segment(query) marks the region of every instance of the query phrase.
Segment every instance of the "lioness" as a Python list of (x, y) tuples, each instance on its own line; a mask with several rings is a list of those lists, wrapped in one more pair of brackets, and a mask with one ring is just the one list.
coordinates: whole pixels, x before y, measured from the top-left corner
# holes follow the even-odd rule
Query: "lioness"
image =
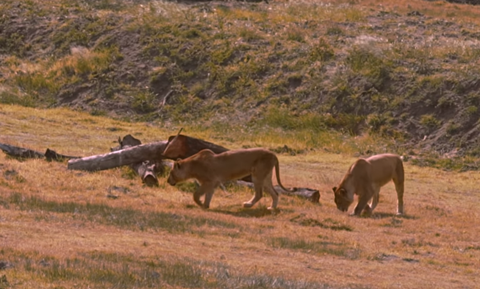
[[(278, 194), (275, 190), (272, 184), (272, 169), (275, 167), (277, 181), (281, 188), (287, 191), (294, 191), (284, 188), (280, 181), (279, 170), (279, 162), (277, 156), (273, 153), (265, 149), (259, 148), (232, 150), (217, 154), (208, 149), (202, 150), (196, 154), (183, 160), (179, 160), (175, 162), (168, 178), (168, 183), (173, 186), (177, 183), (189, 179), (194, 178), (200, 183), (200, 187), (196, 191), (193, 196), (195, 203), (201, 207), (208, 209), (215, 189), (219, 185), (227, 181), (240, 179), (251, 174), (253, 182), (255, 193), (252, 199), (243, 203), (243, 207), (250, 208), (262, 198), (262, 188), (266, 190), (272, 197), (272, 204), (268, 209), (276, 209), (278, 202)], [(205, 194), (205, 199), (202, 205), (200, 197)]]
[(347, 211), (349, 206), (354, 202), (354, 194), (358, 194), (358, 202), (354, 210), (353, 215), (359, 215), (363, 212), (367, 215), (371, 215), (378, 203), (379, 199), (379, 194), (380, 188), (386, 184), (391, 180), (393, 180), (397, 194), (397, 214), (404, 214), (403, 204), (404, 184), (404, 171), (402, 159), (398, 155), (392, 154), (378, 154), (365, 159), (358, 159), (350, 168), (337, 187), (333, 187), (337, 208), (342, 211)]

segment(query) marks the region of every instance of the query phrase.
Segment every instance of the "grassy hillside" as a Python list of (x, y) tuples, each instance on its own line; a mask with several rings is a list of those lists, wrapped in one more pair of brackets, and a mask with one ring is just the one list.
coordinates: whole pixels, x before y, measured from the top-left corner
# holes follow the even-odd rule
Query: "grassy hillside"
[[(444, 1), (396, 1), (374, 0), (350, 1), (276, 1), (253, 3), (232, 1), (180, 3), (153, 1), (98, 0), (94, 1), (31, 0), (27, 1), (4, 0), (0, 5), (0, 102), (31, 107), (66, 107), (123, 120), (139, 120), (166, 123), (189, 123), (216, 129), (220, 126), (239, 128), (275, 130), (320, 134), (331, 131), (351, 137), (368, 135), (383, 138), (378, 148), (355, 152), (362, 155), (387, 150), (409, 155), (419, 164), (440, 166), (445, 168), (478, 169), (480, 49), (480, 7), (470, 5), (448, 3)], [(303, 149), (323, 147), (313, 144)]]
[[(0, 152), (0, 288), (306, 288), (476, 288), (479, 281), (480, 254), (478, 205), (480, 201), (479, 172), (448, 172), (431, 168), (421, 168), (406, 161), (406, 216), (396, 216), (396, 199), (393, 183), (382, 188), (380, 202), (372, 218), (351, 217), (336, 209), (331, 191), (355, 159), (349, 156), (319, 150), (305, 152), (295, 155), (279, 153), (282, 182), (287, 186), (316, 188), (321, 192), (320, 205), (295, 197), (281, 196), (278, 213), (272, 214), (265, 208), (272, 202), (267, 195), (253, 209), (242, 209), (241, 204), (252, 196), (252, 190), (231, 184), (225, 193), (217, 189), (209, 210), (203, 210), (193, 204), (192, 193), (194, 187), (192, 181), (172, 188), (161, 175), (159, 188), (144, 187), (139, 179), (126, 167), (97, 172), (67, 171), (67, 164), (42, 160), (15, 160)], [(179, 129), (174, 126), (164, 127), (147, 123), (125, 122), (64, 109), (38, 109), (0, 104), (0, 142), (18, 145), (41, 151), (48, 147), (61, 153), (73, 155), (90, 155), (108, 152), (118, 137), (130, 133), (144, 142), (162, 140)], [(295, 146), (290, 135), (255, 133), (246, 137), (240, 132), (227, 140), (222, 133), (185, 127), (186, 133), (232, 148), (254, 145), (273, 149), (284, 145)]]

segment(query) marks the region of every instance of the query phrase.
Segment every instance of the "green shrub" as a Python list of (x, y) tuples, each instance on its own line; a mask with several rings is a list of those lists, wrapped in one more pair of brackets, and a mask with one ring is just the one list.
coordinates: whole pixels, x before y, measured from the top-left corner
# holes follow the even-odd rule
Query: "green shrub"
[(36, 101), (29, 95), (28, 94), (24, 95), (20, 95), (7, 91), (4, 91), (0, 92), (0, 103), (5, 104), (15, 104), (27, 107), (35, 107), (36, 105)]
[(431, 114), (421, 115), (420, 123), (430, 129), (432, 129), (437, 128), (440, 124), (441, 122), (435, 118), (435, 116)]
[(154, 111), (156, 108), (156, 96), (152, 93), (147, 91), (143, 92), (141, 92), (143, 91), (139, 92), (133, 97), (132, 106), (137, 112), (144, 113), (148, 113)]
[(476, 106), (470, 106), (466, 108), (466, 114), (470, 116), (475, 115), (478, 111), (478, 107)]
[(334, 50), (328, 43), (324, 38), (320, 38), (317, 43), (312, 46), (310, 52), (310, 61), (327, 61), (331, 59), (335, 56)]
[(392, 69), (390, 64), (385, 55), (377, 55), (377, 53), (372, 52), (369, 47), (360, 47), (356, 46), (348, 51), (348, 55), (345, 62), (355, 73), (359, 73), (369, 78), (377, 87), (381, 87), (383, 83), (390, 79), (390, 74)]
[(453, 120), (450, 120), (447, 124), (446, 129), (447, 135), (452, 135), (456, 133), (459, 130), (460, 126), (460, 125)]

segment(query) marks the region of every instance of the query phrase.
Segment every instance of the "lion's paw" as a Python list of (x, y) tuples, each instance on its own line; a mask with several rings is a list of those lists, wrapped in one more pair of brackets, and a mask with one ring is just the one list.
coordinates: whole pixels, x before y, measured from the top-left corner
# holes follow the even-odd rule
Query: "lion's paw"
[(366, 216), (371, 216), (373, 212), (372, 208), (370, 206), (366, 206), (363, 211), (363, 215)]
[(243, 205), (244, 208), (250, 208), (254, 205), (253, 204), (248, 202), (244, 202)]

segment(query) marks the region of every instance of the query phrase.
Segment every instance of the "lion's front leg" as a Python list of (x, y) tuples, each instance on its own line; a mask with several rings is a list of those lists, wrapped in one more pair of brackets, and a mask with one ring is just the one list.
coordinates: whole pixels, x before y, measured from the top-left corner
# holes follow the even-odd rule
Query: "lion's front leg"
[(368, 204), (369, 202), (372, 198), (374, 194), (374, 189), (369, 186), (362, 188), (362, 191), (359, 192), (359, 195), (358, 202), (354, 210), (354, 211), (353, 215), (358, 216), (360, 216), (364, 209), (366, 213), (371, 213), (373, 209)]
[(216, 187), (217, 187), (217, 184), (210, 184), (207, 186), (205, 186), (205, 193), (204, 208), (207, 209), (209, 208), (210, 204), (211, 201)]
[(379, 194), (380, 188), (376, 186), (374, 186), (374, 192), (373, 197), (371, 200), (370, 204), (367, 204), (363, 210), (363, 215), (367, 216), (371, 216), (373, 213), (373, 211), (376, 207), (379, 201)]
[(399, 180), (394, 180), (395, 182), (395, 186), (397, 193), (397, 215), (403, 215), (404, 213), (404, 205), (403, 201), (404, 189), (403, 177)]
[(198, 190), (194, 192), (193, 197), (194, 201), (198, 206), (203, 207), (203, 205), (201, 201), (200, 202), (200, 197), (204, 195), (204, 192), (199, 188), (200, 189), (196, 189)]
[[(199, 206), (203, 208), (208, 209), (214, 192), (215, 186), (216, 185), (208, 183), (204, 183), (200, 185), (200, 186), (195, 192), (193, 196), (194, 200), (195, 203)], [(205, 199), (204, 203), (201, 202), (200, 197), (202, 196), (205, 195)]]

